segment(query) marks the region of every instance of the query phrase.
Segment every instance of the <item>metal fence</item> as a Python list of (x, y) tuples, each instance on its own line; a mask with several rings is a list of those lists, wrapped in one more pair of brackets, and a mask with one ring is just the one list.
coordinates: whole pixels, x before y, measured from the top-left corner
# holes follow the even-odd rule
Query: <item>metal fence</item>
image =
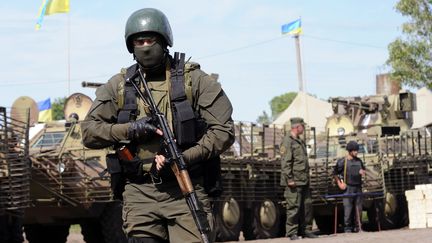
[(12, 119), (9, 115), (10, 112), (4, 107), (0, 107), (0, 210), (12, 210), (25, 208), (29, 206), (30, 202), (30, 166), (28, 142), (28, 133), (29, 131), (28, 122)]

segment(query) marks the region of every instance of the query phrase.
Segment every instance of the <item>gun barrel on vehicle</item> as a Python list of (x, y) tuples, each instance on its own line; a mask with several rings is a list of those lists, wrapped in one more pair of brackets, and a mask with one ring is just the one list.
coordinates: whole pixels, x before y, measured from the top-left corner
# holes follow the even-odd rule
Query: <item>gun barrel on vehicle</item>
[(83, 81), (82, 83), (82, 87), (93, 88), (97, 88), (103, 85), (104, 83), (95, 82), (91, 82)]

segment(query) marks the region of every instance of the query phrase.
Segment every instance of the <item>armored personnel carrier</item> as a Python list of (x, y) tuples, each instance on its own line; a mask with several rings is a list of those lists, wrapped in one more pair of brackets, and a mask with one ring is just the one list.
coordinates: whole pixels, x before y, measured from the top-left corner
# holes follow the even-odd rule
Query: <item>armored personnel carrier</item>
[[(70, 118), (65, 121), (55, 121), (43, 123), (37, 123), (38, 112), (36, 103), (30, 97), (21, 97), (13, 104), (11, 115), (13, 121), (20, 121), (27, 126), (27, 136), (25, 140), (27, 146), (26, 155), (19, 157), (27, 161), (28, 173), (22, 177), (28, 187), (26, 204), (23, 211), (23, 221), (26, 237), (29, 242), (65, 242), (71, 224), (79, 224), (83, 235), (86, 242), (127, 242), (122, 230), (121, 209), (120, 202), (112, 200), (109, 179), (104, 173), (106, 167), (105, 156), (109, 151), (105, 150), (91, 150), (84, 147), (81, 140), (80, 122), (85, 116), (92, 103), (91, 99), (83, 94), (75, 93), (66, 100), (65, 109), (65, 117)], [(16, 191), (16, 182), (12, 181), (8, 185)], [(12, 164), (12, 160), (7, 159), (8, 164)], [(28, 114), (22, 110), (30, 110)]]

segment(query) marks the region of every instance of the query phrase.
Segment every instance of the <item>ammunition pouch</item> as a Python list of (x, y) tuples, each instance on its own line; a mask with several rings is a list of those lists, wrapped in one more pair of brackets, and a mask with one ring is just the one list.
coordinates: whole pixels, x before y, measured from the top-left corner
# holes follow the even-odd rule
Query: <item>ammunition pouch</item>
[(171, 71), (171, 87), (170, 98), (172, 107), (173, 115), (174, 133), (176, 138), (176, 142), (182, 147), (190, 145), (195, 143), (197, 138), (197, 134), (196, 130), (197, 124), (197, 120), (190, 101), (188, 100), (185, 92), (184, 75), (184, 68), (185, 54), (176, 52), (173, 59), (174, 64), (170, 71)]
[(184, 101), (173, 102), (172, 105), (173, 110), (174, 128), (175, 134), (177, 139), (177, 143), (181, 146), (192, 144), (196, 142), (196, 120), (195, 115), (188, 100), (182, 100)]
[(111, 183), (111, 189), (113, 194), (113, 198), (118, 200), (122, 200), (123, 199), (122, 194), (124, 190), (126, 182), (126, 178), (124, 176), (122, 172), (122, 168), (118, 156), (115, 154), (108, 154), (106, 157), (107, 170), (110, 175)]

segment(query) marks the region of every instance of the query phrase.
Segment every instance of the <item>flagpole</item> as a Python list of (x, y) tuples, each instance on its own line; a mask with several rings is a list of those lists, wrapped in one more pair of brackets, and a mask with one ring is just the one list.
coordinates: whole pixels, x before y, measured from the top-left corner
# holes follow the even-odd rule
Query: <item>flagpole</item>
[(70, 13), (67, 13), (67, 60), (68, 78), (68, 96), (70, 96), (70, 72), (71, 74), (70, 67), (70, 35), (71, 37), (70, 31), (71, 33), (70, 26)]
[(298, 77), (299, 87), (299, 91), (304, 92), (303, 82), (302, 65), (301, 59), (300, 44), (299, 34), (297, 34), (294, 36), (295, 40), (296, 49), (297, 67)]

